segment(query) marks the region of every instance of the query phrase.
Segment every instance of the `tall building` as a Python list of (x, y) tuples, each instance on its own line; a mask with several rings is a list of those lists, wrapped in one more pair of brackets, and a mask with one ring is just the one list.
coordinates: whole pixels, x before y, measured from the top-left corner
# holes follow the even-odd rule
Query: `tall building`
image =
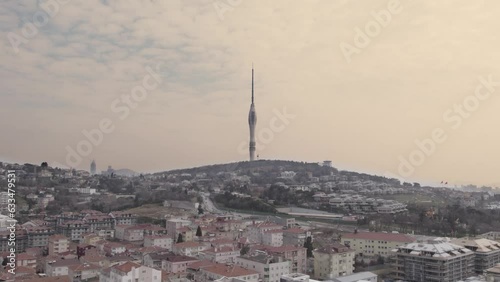
[(257, 119), (254, 102), (254, 70), (252, 66), (252, 97), (248, 120), (249, 123), (250, 133), (249, 151), (250, 155), (250, 161), (254, 161), (255, 159), (256, 144), (255, 139), (255, 128), (257, 120)]
[(418, 282), (442, 282), (457, 281), (465, 279), (474, 275), (475, 269), (474, 263), (475, 259), (474, 252), (464, 247), (450, 243), (441, 238), (437, 238), (426, 243), (418, 243), (420, 242), (411, 243), (393, 250), (394, 255), (393, 260), (393, 279), (400, 280)]
[(90, 166), (90, 171), (91, 175), (95, 175), (96, 173), (96, 165), (95, 160), (93, 160)]

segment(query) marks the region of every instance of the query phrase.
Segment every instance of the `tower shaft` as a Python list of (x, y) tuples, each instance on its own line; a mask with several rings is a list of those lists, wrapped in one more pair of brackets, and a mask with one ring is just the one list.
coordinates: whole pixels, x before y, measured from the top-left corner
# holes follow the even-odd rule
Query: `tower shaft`
[(249, 152), (250, 161), (254, 161), (255, 159), (256, 144), (255, 137), (255, 128), (257, 120), (257, 119), (254, 102), (254, 70), (252, 65), (252, 90), (251, 103), (248, 120), (249, 124), (250, 133)]

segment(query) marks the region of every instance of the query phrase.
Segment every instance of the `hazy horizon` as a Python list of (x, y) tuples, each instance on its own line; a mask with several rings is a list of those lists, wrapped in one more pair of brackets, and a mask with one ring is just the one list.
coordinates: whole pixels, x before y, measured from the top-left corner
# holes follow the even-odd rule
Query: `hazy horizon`
[[(499, 186), (500, 181), (494, 159), (500, 157), (500, 134), (495, 131), (500, 125), (496, 109), (500, 104), (500, 69), (496, 28), (500, 21), (494, 14), (500, 7), (500, 2), (490, 1), (335, 1), (314, 0), (309, 2), (200, 0), (196, 2), (139, 0), (65, 0), (51, 6), (41, 6), (34, 0), (5, 2), (0, 8), (1, 53), (0, 58), (1, 104), (0, 160), (67, 165), (68, 147), (75, 151), (80, 142), (87, 141), (93, 146), (75, 167), (87, 170), (95, 158), (100, 172), (110, 166), (142, 172), (152, 172), (248, 160), (248, 112), (250, 105), (252, 63), (255, 69), (257, 153), (261, 158), (314, 162), (330, 159), (338, 169), (404, 178), (409, 181), (431, 184), (446, 181), (451, 185), (469, 184)], [(142, 86), (147, 93), (134, 103), (125, 102), (123, 97)], [(95, 145), (82, 131), (93, 132), (101, 127), (108, 130)], [(41, 20), (41, 14), (50, 14), (30, 33), (26, 33), (29, 24)], [(409, 160), (414, 156), (414, 163), (401, 170), (401, 163)]]

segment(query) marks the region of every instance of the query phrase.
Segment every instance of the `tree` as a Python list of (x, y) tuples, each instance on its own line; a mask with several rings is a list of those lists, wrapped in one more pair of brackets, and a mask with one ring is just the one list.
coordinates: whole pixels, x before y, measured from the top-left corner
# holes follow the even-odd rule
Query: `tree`
[(177, 243), (181, 243), (185, 241), (184, 240), (183, 237), (181, 233), (180, 232), (177, 240)]
[(201, 226), (198, 226), (196, 233), (197, 238), (198, 237), (202, 236), (202, 231)]
[(304, 244), (304, 247), (307, 248), (307, 257), (310, 258), (314, 257), (313, 254), (313, 250), (312, 237), (310, 236), (308, 236)]
[(245, 245), (240, 251), (240, 255), (243, 256), (247, 254), (250, 250), (250, 247), (247, 245)]
[(48, 167), (48, 163), (46, 162), (42, 162), (41, 165), (42, 168), (47, 168)]
[(198, 214), (204, 214), (204, 211), (201, 204), (198, 206)]

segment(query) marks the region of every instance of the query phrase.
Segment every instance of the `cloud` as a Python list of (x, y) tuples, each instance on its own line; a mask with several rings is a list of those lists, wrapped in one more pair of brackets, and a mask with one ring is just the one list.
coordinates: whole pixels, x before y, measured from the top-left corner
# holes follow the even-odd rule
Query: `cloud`
[[(0, 82), (3, 87), (0, 93), (0, 127), (9, 129), (15, 119), (15, 129), (7, 135), (1, 134), (0, 156), (34, 162), (53, 159), (63, 163), (66, 145), (75, 145), (82, 137), (81, 130), (95, 127), (102, 118), (115, 116), (110, 107), (112, 101), (127, 93), (143, 79), (146, 67), (163, 62), (162, 84), (148, 96), (86, 160), (97, 159), (100, 164), (149, 171), (243, 159), (236, 147), (248, 138), (247, 118), (250, 90), (250, 67), (253, 61), (256, 69), (257, 128), (266, 125), (273, 116), (273, 110), (285, 106), (299, 116), (259, 154), (264, 158), (293, 158), (303, 160), (332, 159), (337, 166), (382, 173), (397, 166), (397, 156), (408, 152), (414, 138), (424, 138), (429, 130), (438, 126), (443, 111), (472, 92), (478, 75), (493, 74), (500, 78), (499, 67), (492, 63), (498, 60), (495, 11), (500, 4), (490, 1), (401, 2), (404, 10), (348, 65), (338, 47), (341, 41), (352, 42), (355, 28), (363, 26), (372, 19), (371, 11), (378, 11), (387, 6), (388, 1), (316, 1), (291, 5), (288, 1), (243, 1), (224, 14), (224, 20), (220, 19), (211, 0), (192, 2), (177, 0), (160, 1), (148, 0), (72, 0), (60, 7), (56, 15), (15, 53), (7, 36), (10, 31), (22, 35), (22, 28), (41, 8), (39, 0), (6, 1), (0, 8)], [(497, 126), (495, 111), (486, 106), (468, 125), (464, 125), (454, 141), (437, 153), (415, 177), (420, 179), (463, 178), (481, 182), (499, 182), (488, 173), (476, 172), (468, 160), (478, 161), (484, 155), (497, 156), (495, 144), (500, 138), (493, 129)], [(446, 156), (462, 154), (471, 148), (478, 154), (468, 153), (460, 168)], [(481, 134), (490, 138), (487, 146), (477, 146), (481, 141), (465, 138), (461, 135)], [(500, 103), (498, 99), (492, 98), (490, 104)]]

